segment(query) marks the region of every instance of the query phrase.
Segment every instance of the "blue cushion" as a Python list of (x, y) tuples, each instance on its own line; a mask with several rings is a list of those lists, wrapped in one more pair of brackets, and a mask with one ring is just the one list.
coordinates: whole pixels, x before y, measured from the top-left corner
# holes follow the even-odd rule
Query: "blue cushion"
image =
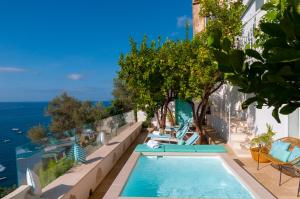
[(290, 143), (279, 141), (275, 141), (277, 142), (273, 142), (272, 145), (271, 149), (269, 153), (270, 155), (274, 156), (274, 154), (277, 150), (286, 151), (289, 149), (290, 145)]
[(165, 152), (196, 152), (194, 146), (190, 145), (184, 145), (168, 144), (164, 144), (165, 150)]
[(185, 141), (183, 140), (179, 140), (178, 143), (178, 145), (185, 145)]
[(276, 149), (273, 153), (274, 155), (272, 156), (279, 160), (283, 162), (287, 162), (291, 153), (292, 152), (288, 151), (279, 149), (277, 151)]
[(135, 148), (135, 152), (164, 152), (164, 146), (162, 145), (158, 146), (160, 147), (155, 149), (149, 147), (145, 144), (140, 144)]
[(227, 152), (226, 148), (222, 145), (194, 145), (194, 147), (196, 150), (196, 152), (209, 153), (225, 153)]
[(291, 161), (299, 157), (300, 155), (300, 148), (296, 146), (295, 146), (293, 150), (291, 152), (290, 157), (289, 155), (288, 161)]

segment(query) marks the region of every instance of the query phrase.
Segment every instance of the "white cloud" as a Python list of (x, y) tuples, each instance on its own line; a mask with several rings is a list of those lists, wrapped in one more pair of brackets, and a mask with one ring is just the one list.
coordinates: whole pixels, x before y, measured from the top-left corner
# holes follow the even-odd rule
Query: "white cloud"
[(25, 72), (25, 69), (16, 67), (0, 67), (0, 73), (16, 73)]
[(182, 28), (185, 27), (186, 23), (187, 22), (190, 26), (192, 23), (192, 19), (189, 17), (185, 15), (183, 16), (177, 17), (177, 26), (178, 28)]
[(76, 81), (79, 80), (80, 80), (84, 77), (80, 74), (76, 73), (71, 73), (73, 74), (69, 74), (67, 77), (68, 79)]

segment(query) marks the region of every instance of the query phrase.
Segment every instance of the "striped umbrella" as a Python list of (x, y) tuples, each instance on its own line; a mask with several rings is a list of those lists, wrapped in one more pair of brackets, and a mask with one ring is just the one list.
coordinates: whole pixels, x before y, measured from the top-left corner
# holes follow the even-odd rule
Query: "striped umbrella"
[[(70, 151), (69, 158), (75, 159), (73, 160), (76, 162), (85, 163), (86, 161), (86, 153), (84, 149), (78, 144), (77, 143), (76, 141), (72, 146), (72, 147)], [(78, 140), (78, 136), (75, 136), (75, 140), (77, 141)]]

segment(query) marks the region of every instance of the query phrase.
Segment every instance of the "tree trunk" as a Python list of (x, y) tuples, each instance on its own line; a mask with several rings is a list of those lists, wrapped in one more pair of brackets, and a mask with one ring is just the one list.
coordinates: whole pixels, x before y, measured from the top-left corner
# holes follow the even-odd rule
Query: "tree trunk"
[(169, 108), (168, 106), (168, 112), (170, 116), (169, 120), (170, 120), (171, 125), (174, 126), (175, 124), (175, 120), (173, 116), (172, 112)]
[(160, 128), (161, 124), (160, 123), (160, 119), (158, 111), (159, 110), (155, 111), (155, 116), (156, 116), (159, 128)]
[(160, 128), (165, 129), (166, 125), (166, 119), (167, 115), (168, 107), (169, 102), (167, 102), (169, 101), (165, 102), (162, 108), (161, 115), (161, 123)]

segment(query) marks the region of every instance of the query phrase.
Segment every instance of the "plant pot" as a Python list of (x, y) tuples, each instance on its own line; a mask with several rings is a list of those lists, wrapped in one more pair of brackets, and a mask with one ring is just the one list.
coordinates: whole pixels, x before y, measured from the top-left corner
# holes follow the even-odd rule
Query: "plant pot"
[[(256, 160), (254, 161), (258, 162), (258, 158), (259, 148), (257, 147), (253, 148), (250, 148), (250, 150), (253, 160)], [(259, 162), (262, 163), (267, 163), (271, 161), (267, 159), (262, 156), (259, 157)]]

